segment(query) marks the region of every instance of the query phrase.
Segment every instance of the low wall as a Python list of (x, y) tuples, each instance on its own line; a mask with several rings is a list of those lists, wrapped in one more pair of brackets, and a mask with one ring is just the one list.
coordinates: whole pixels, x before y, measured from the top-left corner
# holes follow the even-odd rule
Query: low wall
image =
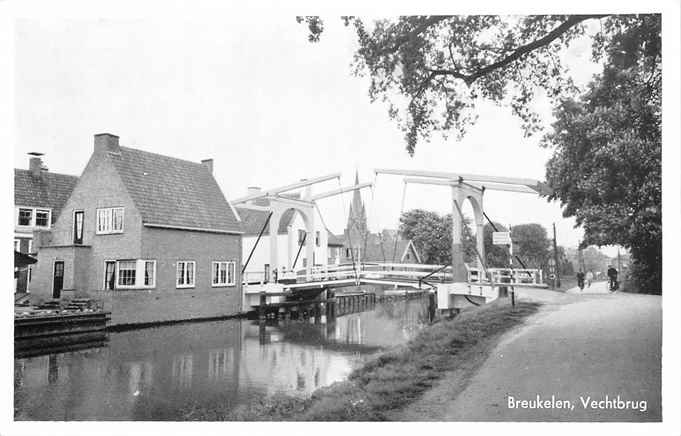
[(238, 292), (232, 289), (227, 291), (223, 288), (210, 289), (132, 290), (119, 291), (96, 291), (87, 293), (88, 297), (101, 301), (104, 310), (111, 312), (111, 320), (108, 326), (116, 326), (132, 324), (139, 324), (232, 316), (238, 315), (241, 311), (240, 302), (241, 298)]

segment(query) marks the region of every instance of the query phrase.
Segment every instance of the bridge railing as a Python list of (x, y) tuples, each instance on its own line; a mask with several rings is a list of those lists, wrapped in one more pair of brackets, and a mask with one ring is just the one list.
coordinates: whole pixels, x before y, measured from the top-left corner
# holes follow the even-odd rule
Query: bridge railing
[(266, 275), (265, 271), (245, 271), (242, 276), (242, 282), (244, 286), (255, 285), (261, 285), (265, 283)]
[(492, 283), (505, 283), (528, 284), (538, 285), (542, 283), (542, 271), (538, 269), (495, 268), (493, 269), (489, 269), (490, 279)]
[(466, 266), (468, 274), (467, 279), (468, 283), (473, 283), (526, 284), (538, 285), (543, 283), (542, 271), (539, 269), (513, 268), (488, 268), (485, 270), (475, 267)]

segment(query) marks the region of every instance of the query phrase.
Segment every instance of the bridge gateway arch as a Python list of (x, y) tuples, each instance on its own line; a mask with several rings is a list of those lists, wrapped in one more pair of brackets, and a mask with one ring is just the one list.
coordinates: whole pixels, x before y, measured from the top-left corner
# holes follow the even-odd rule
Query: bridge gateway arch
[(533, 179), (477, 175), (465, 173), (392, 169), (374, 169), (375, 175), (382, 174), (404, 176), (404, 183), (447, 186), (451, 186), (452, 216), (453, 221), (452, 236), (452, 278), (454, 283), (467, 282), (468, 274), (464, 260), (463, 244), (461, 238), (463, 223), (462, 205), (465, 200), (469, 200), (473, 209), (476, 228), (476, 252), (478, 268), (485, 270), (484, 235), (484, 218), (483, 199), (485, 190), (493, 190), (542, 195), (547, 195), (551, 193), (550, 188), (544, 183)]

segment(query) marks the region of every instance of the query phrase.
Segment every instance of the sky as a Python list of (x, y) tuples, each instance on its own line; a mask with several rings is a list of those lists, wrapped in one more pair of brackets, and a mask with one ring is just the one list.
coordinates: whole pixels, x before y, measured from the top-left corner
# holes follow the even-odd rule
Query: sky
[[(121, 145), (194, 161), (213, 157), (215, 177), (229, 200), (245, 195), (248, 186), (274, 187), (342, 171), (342, 186), (352, 184), (356, 170), (361, 181), (374, 181), (373, 168), (417, 169), (542, 179), (551, 150), (538, 147), (539, 137), (524, 138), (517, 118), (505, 107), (482, 101), (478, 104), (479, 120), (461, 141), (434, 136), (430, 143), (418, 144), (414, 158), (406, 153), (402, 134), (381, 104), (369, 102), (367, 79), (352, 76), (350, 64), (356, 45), (354, 33), (334, 17), (326, 17), (325, 31), (319, 44), (309, 44), (305, 27), (296, 23), (294, 16), (260, 14), (256, 20), (235, 15), (210, 18), (61, 20), (51, 19), (22, 19), (15, 23), (15, 132), (14, 167), (28, 167), (28, 151), (42, 152), (50, 171), (80, 175), (93, 150), (93, 134), (107, 132), (120, 136)], [(555, 221), (558, 245), (577, 246), (583, 234), (572, 219), (562, 218), (560, 204), (533, 195), (486, 191), (483, 207), (492, 220), (508, 225), (537, 222), (549, 230)], [(402, 195), (402, 177), (378, 175), (374, 191), (363, 190), (371, 231), (397, 227)], [(421, 208), (451, 214), (450, 194), (447, 187), (408, 185), (403, 209)], [(586, 38), (568, 49), (565, 59), (577, 84), (585, 85), (599, 67), (591, 61), (590, 43)], [(325, 222), (333, 233), (343, 232), (351, 193), (318, 202)], [(314, 186), (313, 192), (322, 192), (339, 187), (337, 180)], [(549, 104), (539, 102), (546, 124), (552, 120)], [(463, 212), (471, 213), (467, 203)]]

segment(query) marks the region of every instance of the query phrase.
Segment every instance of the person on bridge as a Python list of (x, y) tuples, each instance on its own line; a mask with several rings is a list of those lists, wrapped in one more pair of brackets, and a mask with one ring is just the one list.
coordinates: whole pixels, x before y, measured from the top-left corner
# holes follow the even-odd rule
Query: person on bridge
[(616, 290), (617, 290), (618, 286), (617, 278), (618, 274), (618, 271), (611, 265), (608, 266), (607, 274), (609, 278), (609, 290), (612, 292)]
[(586, 279), (587, 287), (590, 287), (592, 283), (594, 278), (594, 273), (590, 269), (586, 274)]
[(584, 280), (585, 276), (584, 272), (580, 269), (577, 274), (576, 276), (577, 278), (577, 284), (581, 291), (584, 287)]

